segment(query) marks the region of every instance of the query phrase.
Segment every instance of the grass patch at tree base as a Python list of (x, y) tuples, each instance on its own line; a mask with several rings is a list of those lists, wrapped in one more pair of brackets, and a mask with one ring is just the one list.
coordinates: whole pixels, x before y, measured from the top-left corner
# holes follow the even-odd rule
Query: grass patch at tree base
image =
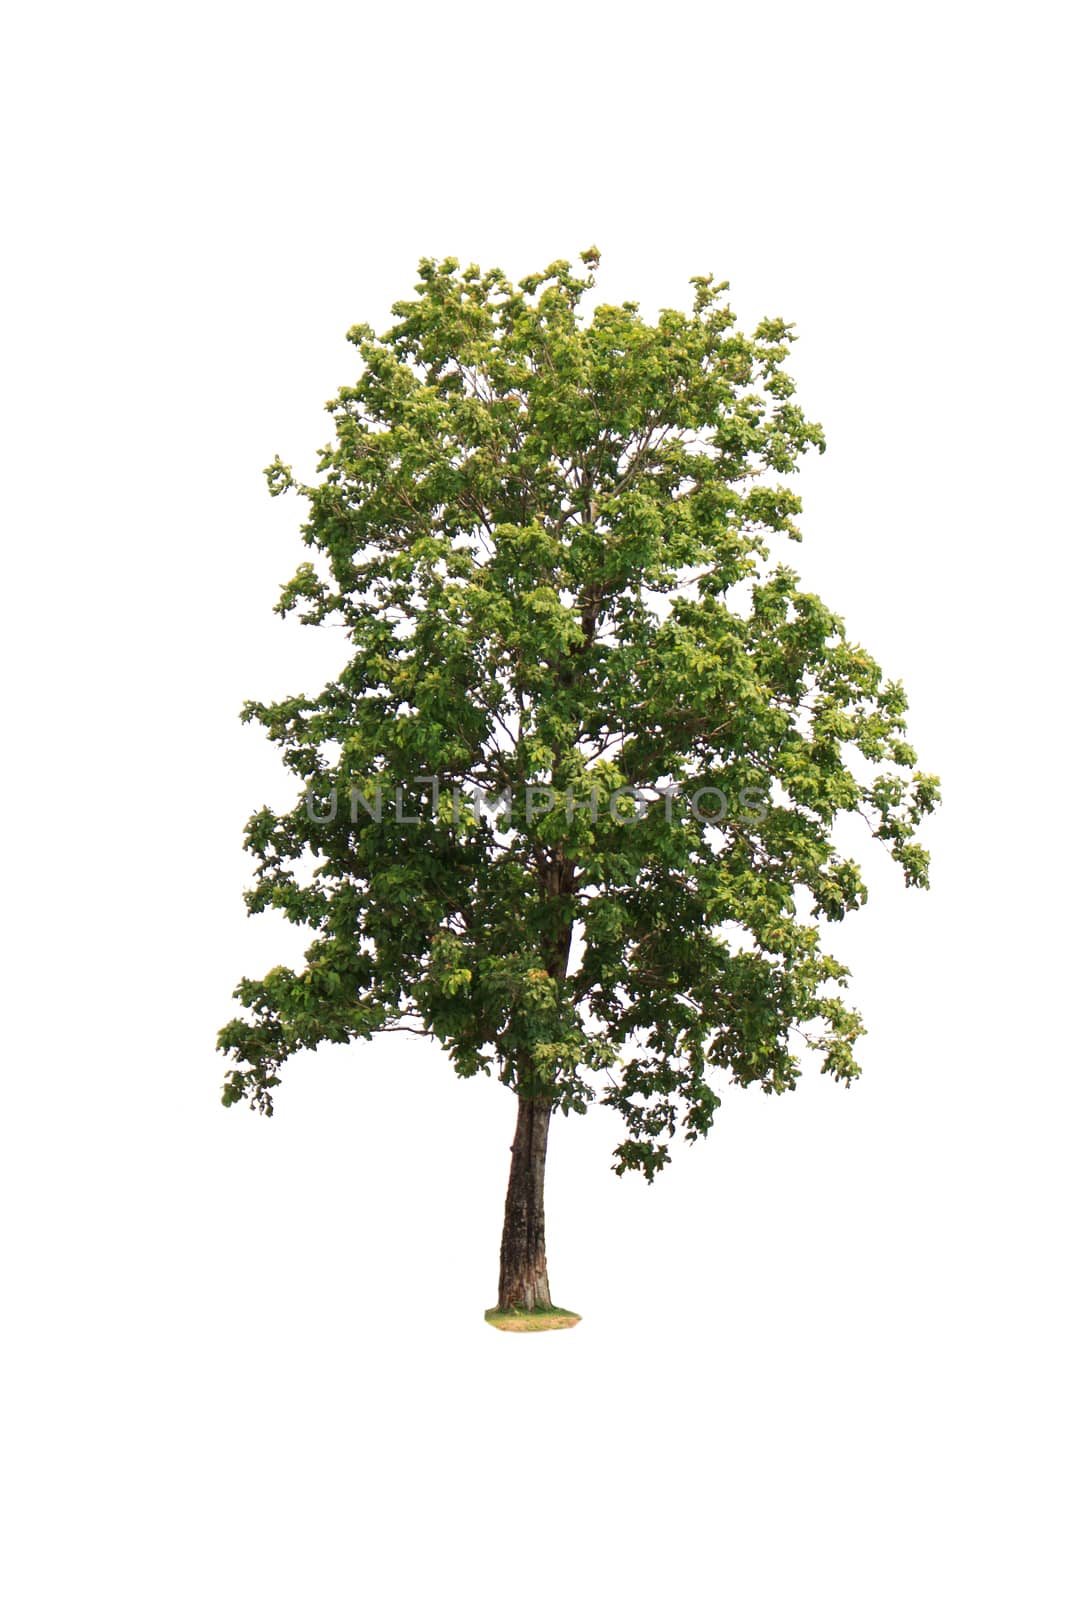
[(502, 1331), (525, 1332), (549, 1331), (574, 1327), (581, 1319), (580, 1315), (559, 1307), (537, 1307), (534, 1311), (515, 1309), (503, 1311), (497, 1308), (489, 1308), (484, 1314), (486, 1322)]

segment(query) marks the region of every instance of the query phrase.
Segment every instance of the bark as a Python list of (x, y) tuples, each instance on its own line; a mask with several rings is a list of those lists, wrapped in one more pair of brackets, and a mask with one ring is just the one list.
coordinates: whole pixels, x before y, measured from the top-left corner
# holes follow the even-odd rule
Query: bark
[(551, 1305), (546, 1262), (544, 1206), (544, 1172), (551, 1105), (548, 1101), (519, 1097), (518, 1112), (507, 1195), (501, 1248), (498, 1308), (502, 1310), (521, 1309), (528, 1311)]

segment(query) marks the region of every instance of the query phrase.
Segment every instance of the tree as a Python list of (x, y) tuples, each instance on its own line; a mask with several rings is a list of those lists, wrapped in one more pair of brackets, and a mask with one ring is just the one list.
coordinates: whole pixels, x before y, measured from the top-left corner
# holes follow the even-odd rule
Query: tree
[(786, 365), (792, 325), (770, 318), (743, 336), (712, 277), (695, 277), (693, 309), (643, 321), (636, 303), (579, 309), (600, 258), (586, 250), (584, 277), (560, 260), (512, 286), (501, 271), (423, 259), (414, 298), (396, 303), (387, 332), (353, 327), (362, 372), (328, 404), (336, 429), (312, 484), (298, 484), (279, 458), (265, 471), (272, 495), (296, 488), (309, 507), (302, 537), (313, 553), (284, 588), (276, 610), (347, 630), (351, 659), (321, 694), (243, 708), (281, 748), (301, 794), (287, 815), (261, 809), (246, 825), (246, 845), (258, 862), (248, 910), (274, 907), (313, 932), (302, 971), (279, 967), (236, 988), (245, 1013), (221, 1029), (218, 1046), (232, 1058), (222, 1097), (270, 1113), (282, 1066), (295, 1052), (406, 1028), (435, 1038), (461, 1077), (494, 1070), (518, 1100), (500, 1260), (498, 1309), (550, 1307), (544, 1235), (544, 1162), (552, 1113), (582, 1113), (597, 1096), (623, 1118), (614, 1170), (654, 1177), (669, 1159), (669, 1138), (707, 1135), (726, 1080), (776, 1093), (794, 1089), (805, 1058), (848, 1085), (862, 1020), (841, 996), (849, 972), (822, 947), (823, 929), (866, 900), (860, 869), (832, 840), (837, 816), (861, 813), (913, 885), (927, 885), (928, 856), (913, 834), (938, 794), (905, 738), (905, 695), (788, 566), (770, 560), (771, 538), (798, 539), (799, 497), (781, 481), (824, 436), (796, 405)]

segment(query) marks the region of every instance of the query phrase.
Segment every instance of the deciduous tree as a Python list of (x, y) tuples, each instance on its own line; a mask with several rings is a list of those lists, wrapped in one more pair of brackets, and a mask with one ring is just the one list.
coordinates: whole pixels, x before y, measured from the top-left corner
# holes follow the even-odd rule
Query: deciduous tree
[(434, 1037), (461, 1077), (494, 1072), (516, 1097), (517, 1120), (501, 1250), (498, 1308), (548, 1307), (543, 1171), (551, 1118), (602, 1101), (622, 1118), (615, 1167), (653, 1179), (668, 1160), (671, 1135), (706, 1136), (727, 1081), (777, 1094), (794, 1088), (806, 1059), (846, 1084), (856, 1076), (861, 1017), (842, 998), (848, 972), (823, 945), (824, 930), (867, 898), (859, 866), (834, 844), (835, 819), (860, 813), (915, 886), (927, 884), (927, 856), (914, 831), (938, 793), (906, 739), (904, 694), (780, 555), (798, 537), (799, 498), (786, 481), (823, 434), (799, 409), (786, 363), (793, 330), (777, 318), (740, 333), (720, 282), (694, 277), (692, 308), (645, 320), (634, 302), (582, 309), (599, 257), (590, 249), (578, 274), (563, 260), (512, 285), (501, 271), (423, 259), (413, 298), (396, 303), (388, 331), (350, 330), (361, 366), (328, 406), (336, 429), (308, 485), (277, 459), (266, 471), (273, 495), (295, 489), (307, 504), (303, 538), (311, 554), (282, 591), (278, 611), (347, 630), (349, 661), (321, 693), (243, 709), (277, 744), (301, 791), (289, 812), (258, 811), (245, 830), (257, 866), (248, 909), (275, 907), (310, 932), (304, 965), (239, 983), (243, 1015), (222, 1028), (218, 1044), (232, 1059), (222, 1098), (270, 1112), (283, 1067), (298, 1052), (405, 1028)]

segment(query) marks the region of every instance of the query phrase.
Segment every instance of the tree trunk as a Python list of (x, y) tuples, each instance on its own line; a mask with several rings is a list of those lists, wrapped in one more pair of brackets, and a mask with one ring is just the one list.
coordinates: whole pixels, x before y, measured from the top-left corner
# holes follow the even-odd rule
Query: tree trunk
[(551, 1305), (546, 1262), (544, 1206), (544, 1176), (548, 1129), (551, 1110), (550, 1102), (520, 1097), (507, 1195), (501, 1247), (498, 1310), (519, 1309), (527, 1311)]

